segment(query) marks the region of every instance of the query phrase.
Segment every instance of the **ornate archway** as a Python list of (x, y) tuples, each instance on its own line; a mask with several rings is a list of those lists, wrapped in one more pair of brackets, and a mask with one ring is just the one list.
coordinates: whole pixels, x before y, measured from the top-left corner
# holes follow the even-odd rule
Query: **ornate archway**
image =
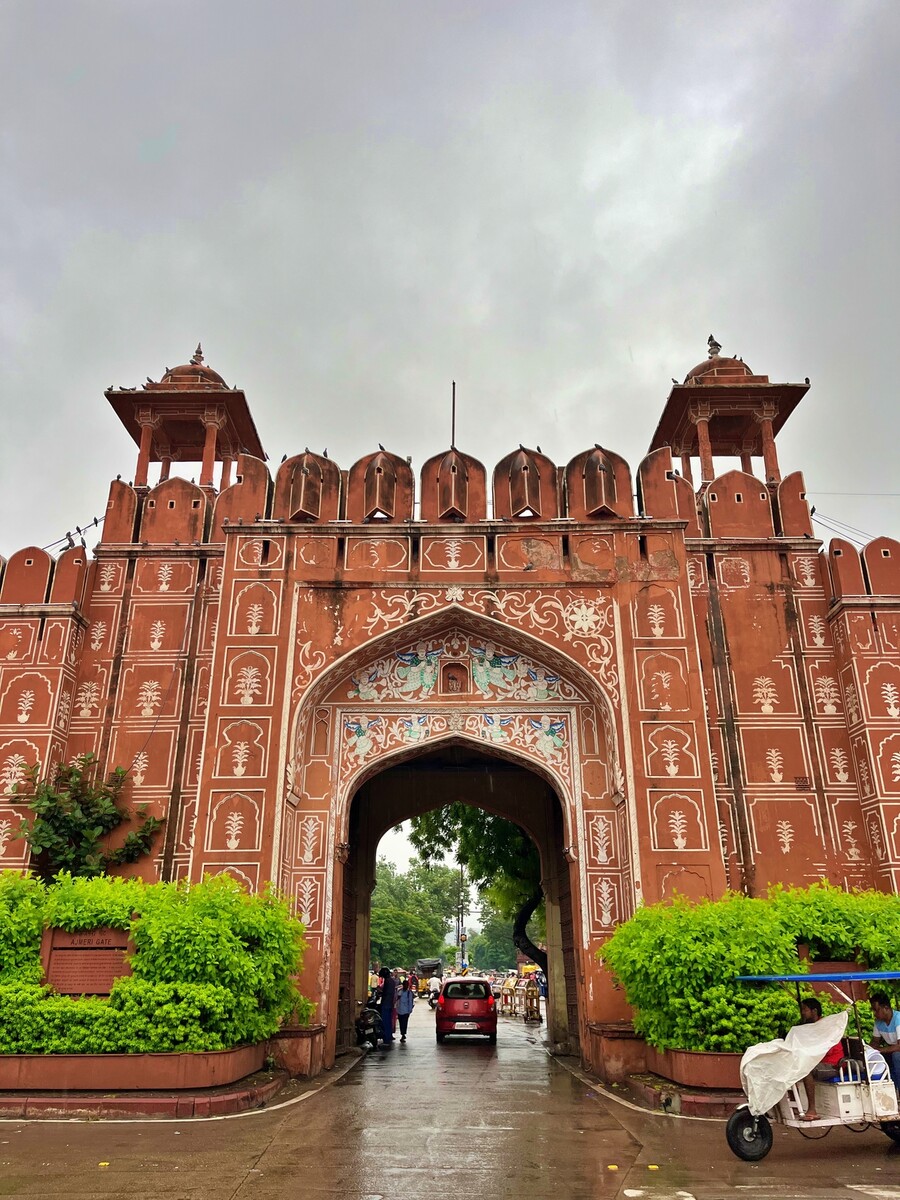
[[(634, 908), (631, 868), (635, 849), (625, 792), (614, 706), (597, 680), (560, 650), (499, 621), (453, 606), (449, 610), (414, 620), (340, 659), (298, 698), (292, 727), (285, 797), (278, 816), (278, 877), (284, 889), (294, 896), (307, 927), (309, 948), (302, 986), (319, 1004), (322, 1016), (336, 1016), (340, 991), (340, 947), (347, 939), (347, 867), (352, 850), (350, 816), (352, 799), (374, 775), (447, 744), (467, 745), (488, 753), (493, 759), (514, 762), (541, 779), (559, 801), (559, 860), (565, 863), (573, 951), (582, 956)], [(576, 974), (583, 980), (590, 965), (582, 961)], [(572, 1007), (587, 1013), (587, 1005), (573, 1001)]]

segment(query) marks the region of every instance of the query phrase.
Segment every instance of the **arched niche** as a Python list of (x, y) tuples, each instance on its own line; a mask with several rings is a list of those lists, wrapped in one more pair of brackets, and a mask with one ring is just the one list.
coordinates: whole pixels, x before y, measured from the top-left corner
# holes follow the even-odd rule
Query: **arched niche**
[(641, 514), (660, 520), (679, 519), (688, 521), (685, 537), (702, 537), (697, 510), (696, 499), (692, 485), (673, 466), (670, 447), (664, 446), (646, 456), (638, 468), (637, 481), (638, 509)]
[(730, 537), (769, 538), (775, 535), (770, 497), (765, 485), (752, 475), (736, 470), (721, 475), (710, 483), (704, 497), (710, 528), (710, 536), (715, 538)]
[(397, 525), (413, 517), (414, 480), (410, 466), (405, 460), (386, 451), (380, 450), (359, 460), (351, 467), (348, 480), (346, 518), (353, 523), (378, 522)]
[(861, 559), (857, 548), (851, 543), (843, 539), (835, 538), (829, 544), (828, 556), (832, 589), (835, 598), (839, 599), (845, 596), (864, 596), (867, 592)]
[(50, 603), (74, 603), (80, 605), (83, 600), (88, 569), (88, 557), (85, 548), (78, 546), (66, 550), (59, 558), (55, 565), (50, 595)]
[(526, 520), (531, 519), (550, 520), (559, 517), (557, 474), (556, 465), (540, 452), (521, 447), (504, 458), (496, 465), (493, 475), (494, 518), (513, 520)]
[(134, 488), (118, 479), (111, 482), (100, 544), (132, 544), (135, 539), (135, 528), (137, 512), (137, 495)]
[(208, 501), (204, 490), (179, 477), (173, 477), (150, 490), (144, 502), (139, 540), (154, 544), (170, 544), (176, 541), (187, 545), (204, 540)]
[(572, 458), (566, 469), (566, 515), (578, 520), (633, 516), (630, 469), (624, 459), (599, 445)]
[(421, 470), (420, 511), (421, 519), (428, 522), (461, 521), (474, 522), (487, 517), (486, 494), (486, 470), (478, 460), (452, 447), (426, 461)]
[(263, 461), (251, 455), (242, 454), (238, 457), (235, 483), (223, 491), (216, 500), (210, 538), (214, 542), (224, 542), (223, 526), (225, 522), (236, 523), (239, 519), (251, 523), (259, 516), (265, 518), (267, 514), (271, 482), (268, 470)]
[(325, 457), (306, 450), (282, 463), (276, 475), (272, 514), (273, 518), (294, 522), (325, 522), (337, 520), (340, 516), (341, 474), (337, 464)]
[(869, 591), (872, 596), (900, 596), (900, 543), (888, 537), (881, 537), (868, 543), (862, 550), (862, 560)]
[(783, 536), (812, 537), (814, 534), (803, 474), (796, 471), (784, 478), (777, 490), (777, 510), (779, 521), (779, 531)]
[(0, 604), (40, 604), (46, 602), (53, 565), (53, 560), (47, 552), (37, 547), (28, 547), (13, 554), (8, 561), (0, 590)]

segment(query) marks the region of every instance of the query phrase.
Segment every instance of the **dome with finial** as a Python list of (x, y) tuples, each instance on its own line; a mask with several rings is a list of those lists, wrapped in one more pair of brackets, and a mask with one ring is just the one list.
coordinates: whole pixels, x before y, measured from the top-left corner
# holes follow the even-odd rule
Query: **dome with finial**
[(203, 388), (218, 389), (227, 389), (227, 385), (220, 375), (204, 364), (204, 357), (201, 346), (198, 342), (197, 348), (189, 363), (166, 370), (160, 382), (162, 386), (189, 389)]
[(689, 371), (684, 380), (685, 384), (696, 383), (709, 384), (738, 382), (741, 378), (753, 376), (752, 369), (739, 358), (720, 356), (721, 346), (711, 334), (708, 339), (708, 358)]

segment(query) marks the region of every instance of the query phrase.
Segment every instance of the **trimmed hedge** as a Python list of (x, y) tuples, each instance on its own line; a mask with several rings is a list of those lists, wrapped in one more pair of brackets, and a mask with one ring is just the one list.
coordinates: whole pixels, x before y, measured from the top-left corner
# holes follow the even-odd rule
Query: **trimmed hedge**
[[(735, 976), (754, 974), (796, 974), (807, 969), (798, 957), (797, 944), (807, 943), (811, 957), (855, 961), (872, 970), (900, 970), (900, 897), (872, 891), (849, 891), (821, 883), (805, 888), (773, 888), (764, 900), (731, 893), (721, 900), (692, 903), (683, 898), (641, 908), (620, 926), (598, 954), (622, 986), (634, 1011), (634, 1027), (653, 1047), (742, 1053), (749, 1045), (778, 1037), (799, 1020), (795, 995), (776, 984), (768, 987), (735, 984)], [(867, 1005), (858, 1006), (865, 1031), (871, 1029), (871, 1015)], [(823, 1001), (825, 1011), (838, 1008)]]
[[(48, 886), (31, 876), (8, 871), (0, 875), (0, 1053), (128, 1053), (219, 1050), (261, 1041), (275, 1033), (287, 1017), (309, 1022), (315, 1006), (297, 992), (291, 977), (299, 970), (305, 948), (302, 924), (291, 915), (287, 902), (270, 890), (250, 895), (228, 875), (209, 877), (199, 884), (152, 884), (110, 877), (76, 878), (63, 874)], [(135, 948), (131, 961), (133, 976), (116, 980), (109, 998), (59, 996), (41, 984), (40, 943), (44, 925), (75, 932), (100, 926), (129, 929)]]

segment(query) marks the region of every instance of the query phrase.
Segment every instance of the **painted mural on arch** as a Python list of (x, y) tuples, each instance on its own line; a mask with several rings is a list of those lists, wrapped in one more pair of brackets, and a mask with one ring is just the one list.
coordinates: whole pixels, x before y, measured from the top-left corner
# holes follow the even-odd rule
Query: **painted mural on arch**
[[(884, 537), (859, 550), (838, 539), (825, 549), (814, 535), (800, 473), (781, 474), (776, 436), (809, 385), (773, 383), (711, 342), (709, 356), (671, 389), (646, 457), (634, 472), (614, 451), (593, 445), (564, 466), (521, 446), (488, 471), (476, 458), (451, 445), (424, 463), (417, 482), (408, 461), (379, 448), (348, 468), (306, 450), (270, 470), (245, 397), (204, 364), (202, 353), (140, 389), (110, 388), (106, 398), (139, 447), (134, 482), (113, 481), (98, 546), (68, 549), (56, 560), (33, 546), (11, 555), (0, 580), (0, 867), (27, 866), (16, 792), (30, 767), (93, 752), (104, 765), (130, 767), (129, 796), (167, 821), (156, 857), (140, 870), (170, 880), (226, 871), (255, 890), (271, 879), (292, 896), (311, 943), (301, 985), (333, 1022), (357, 986), (346, 934), (355, 798), (385, 771), (441, 758), (450, 746), (534, 776), (558, 810), (556, 838), (567, 1020), (584, 1053), (588, 1024), (623, 1016), (622, 999), (605, 982), (594, 952), (635, 906), (674, 894), (717, 897), (727, 887), (761, 894), (771, 882), (830, 881), (896, 891), (900, 866), (900, 544)], [(170, 474), (173, 462), (200, 462), (199, 485)], [(734, 458), (734, 468), (715, 477), (713, 458)]]

